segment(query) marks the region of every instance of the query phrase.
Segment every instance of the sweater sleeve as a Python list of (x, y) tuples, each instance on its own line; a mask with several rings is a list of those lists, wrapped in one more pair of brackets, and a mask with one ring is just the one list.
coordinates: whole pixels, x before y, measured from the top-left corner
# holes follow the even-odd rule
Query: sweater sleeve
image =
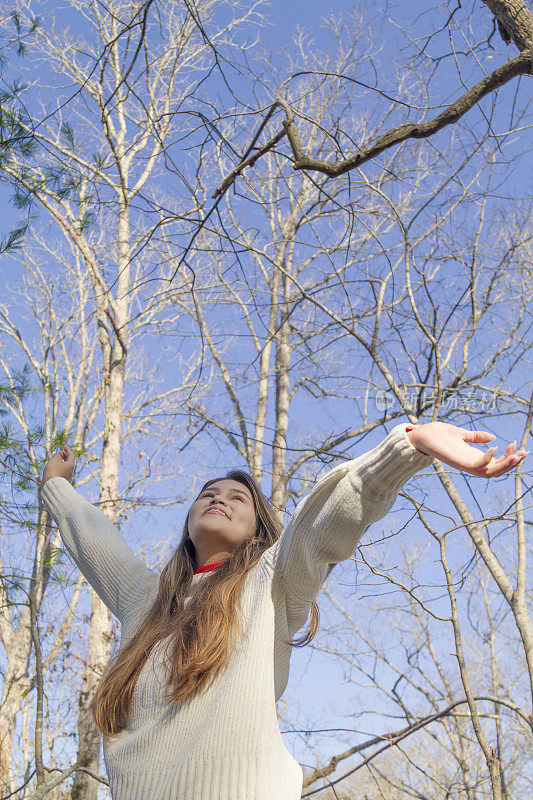
[(432, 457), (418, 451), (411, 443), (406, 432), (407, 424), (394, 427), (385, 439), (370, 451), (333, 469), (315, 484), (311, 491), (298, 505), (279, 539), (269, 550), (273, 565), (274, 579), (278, 579), (285, 594), (288, 616), (293, 618), (291, 627), (295, 632), (306, 622), (310, 605), (325, 578), (329, 563), (338, 563), (350, 557), (354, 552), (362, 535), (369, 525), (383, 518), (392, 507), (400, 489), (409, 478), (432, 462)]
[(135, 598), (142, 595), (158, 584), (158, 575), (151, 570), (136, 556), (115, 527), (102, 511), (82, 497), (65, 478), (55, 477), (47, 480), (41, 490), (42, 503), (57, 524), (63, 543), (76, 565), (103, 602), (122, 624), (134, 604)]

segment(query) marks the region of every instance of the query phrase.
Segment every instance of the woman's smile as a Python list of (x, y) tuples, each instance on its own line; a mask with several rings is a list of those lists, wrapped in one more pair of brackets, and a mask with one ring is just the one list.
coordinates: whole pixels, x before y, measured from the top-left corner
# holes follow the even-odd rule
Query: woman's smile
[(218, 508), (208, 508), (204, 513), (204, 514), (213, 513), (217, 513), (222, 514), (228, 518), (229, 520), (229, 517), (227, 513), (222, 509)]

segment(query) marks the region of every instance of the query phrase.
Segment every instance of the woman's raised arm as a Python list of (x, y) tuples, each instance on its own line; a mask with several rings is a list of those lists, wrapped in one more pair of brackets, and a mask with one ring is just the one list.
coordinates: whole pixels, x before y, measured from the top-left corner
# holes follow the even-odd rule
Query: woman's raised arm
[(55, 454), (45, 467), (40, 488), (41, 501), (58, 526), (63, 543), (80, 571), (104, 603), (122, 624), (133, 608), (135, 597), (143, 595), (153, 586), (155, 598), (159, 581), (158, 575), (152, 571), (137, 557), (105, 514), (79, 494), (70, 483), (75, 464), (74, 454), (66, 445), (59, 454)]
[(435, 457), (453, 466), (476, 475), (491, 477), (510, 470), (528, 454), (524, 451), (515, 452), (512, 444), (500, 459), (494, 459), (492, 447), (486, 454), (466, 442), (487, 442), (495, 437), (485, 432), (473, 432), (445, 423), (435, 422), (419, 426), (403, 424), (394, 427), (385, 439), (370, 451), (333, 469), (317, 482), (308, 495), (299, 504), (277, 542), (266, 552), (273, 561), (274, 577), (285, 594), (289, 626), (293, 633), (305, 624), (311, 602), (315, 597), (326, 575), (329, 563), (339, 563), (353, 554), (362, 535), (369, 525), (383, 518), (392, 507), (401, 488), (416, 472), (429, 466)]

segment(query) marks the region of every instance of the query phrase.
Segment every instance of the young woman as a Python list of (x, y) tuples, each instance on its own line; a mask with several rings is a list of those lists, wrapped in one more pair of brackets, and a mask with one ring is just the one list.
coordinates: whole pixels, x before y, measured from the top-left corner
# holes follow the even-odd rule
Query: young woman
[(351, 557), (365, 529), (388, 513), (405, 481), (436, 459), (473, 475), (492, 478), (510, 470), (528, 454), (512, 443), (501, 458), (494, 458), (495, 447), (483, 452), (467, 443), (486, 443), (496, 438), (487, 432), (472, 432), (446, 423), (434, 422), (418, 426), (398, 424), (376, 448), (329, 471), (297, 507), (283, 532), (262, 492), (248, 475), (238, 471), (207, 482), (189, 509), (179, 545), (159, 576), (138, 559), (106, 516), (76, 492), (70, 483), (75, 465), (74, 453), (66, 446), (46, 463), (41, 486), (42, 502), (60, 529), (63, 542), (81, 572), (121, 624), (120, 648), (107, 666), (93, 704), (94, 718), (104, 737), (104, 756), (113, 800), (300, 800), (303, 771), (284, 745), (278, 725), (275, 704), (287, 686), (292, 639), (312, 615), (311, 628), (298, 645), (309, 642), (318, 629), (315, 599), (329, 566)]

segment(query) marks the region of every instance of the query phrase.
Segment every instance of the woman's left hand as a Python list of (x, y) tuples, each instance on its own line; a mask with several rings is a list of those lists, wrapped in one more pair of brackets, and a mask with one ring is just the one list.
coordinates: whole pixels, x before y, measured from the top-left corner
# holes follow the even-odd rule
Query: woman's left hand
[(511, 470), (527, 456), (530, 451), (520, 450), (516, 452), (516, 441), (508, 446), (504, 454), (498, 458), (493, 457), (497, 447), (492, 447), (483, 452), (478, 448), (470, 446), (469, 442), (480, 444), (492, 441), (496, 436), (485, 431), (472, 431), (446, 423), (437, 421), (421, 425), (406, 433), (415, 448), (453, 467), (480, 477), (497, 477)]

